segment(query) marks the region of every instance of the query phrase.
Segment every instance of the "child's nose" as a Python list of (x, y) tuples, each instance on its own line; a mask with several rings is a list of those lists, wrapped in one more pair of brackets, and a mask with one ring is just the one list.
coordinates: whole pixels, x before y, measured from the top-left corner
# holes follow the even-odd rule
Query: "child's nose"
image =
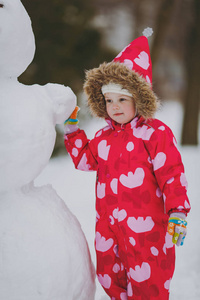
[(113, 108), (114, 110), (119, 109), (119, 105), (117, 104), (113, 104)]

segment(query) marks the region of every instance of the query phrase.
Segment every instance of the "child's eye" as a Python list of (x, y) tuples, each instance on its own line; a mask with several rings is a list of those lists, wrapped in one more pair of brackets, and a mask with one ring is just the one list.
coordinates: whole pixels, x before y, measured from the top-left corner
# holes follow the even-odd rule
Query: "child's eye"
[(125, 98), (120, 98), (120, 102), (122, 102), (126, 100)]
[(106, 103), (111, 103), (113, 101), (110, 99), (106, 99)]

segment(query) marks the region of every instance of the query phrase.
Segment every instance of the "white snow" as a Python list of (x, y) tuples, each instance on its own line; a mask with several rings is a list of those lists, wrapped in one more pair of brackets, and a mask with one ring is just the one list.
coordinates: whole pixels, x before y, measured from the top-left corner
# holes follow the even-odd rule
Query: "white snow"
[(68, 299), (73, 300), (93, 300), (93, 294), (94, 290), (92, 286), (94, 270), (90, 264), (90, 257), (84, 236), (77, 220), (71, 213), (50, 185), (35, 188), (31, 183), (30, 185), (17, 191), (16, 190), (1, 195), (0, 208), (0, 251), (1, 255), (0, 264), (0, 299), (5, 300), (32, 300), (41, 299), (64, 300)]
[(94, 270), (86, 240), (79, 223), (53, 188), (49, 185), (35, 187), (33, 182), (35, 178), (43, 169), (47, 165), (53, 149), (56, 135), (55, 124), (63, 123), (65, 119), (69, 117), (76, 105), (76, 96), (69, 87), (50, 83), (43, 86), (37, 85), (27, 86), (19, 83), (17, 78), (26, 68), (33, 58), (35, 47), (34, 39), (30, 19), (23, 6), (19, 0), (1, 0), (0, 13), (0, 144), (0, 300), (44, 300), (48, 299), (55, 300), (93, 300), (95, 291), (94, 276)]
[(3, 5), (3, 8), (0, 8), (0, 31), (1, 35), (0, 42), (0, 77), (17, 77), (23, 73), (33, 59), (35, 51), (35, 41), (31, 26), (31, 21), (25, 9), (22, 4), (19, 0), (1, 0), (1, 4)]
[[(198, 189), (200, 185), (199, 173), (200, 167), (200, 147), (180, 147), (179, 147), (185, 167), (187, 179), (189, 183), (188, 193), (191, 203), (192, 209), (188, 217), (188, 234), (183, 247), (177, 247), (177, 260), (175, 273), (171, 285), (171, 291), (170, 300), (175, 300), (179, 299), (186, 300), (200, 300), (200, 257), (199, 253), (200, 249), (200, 233), (199, 229), (200, 223), (200, 205)], [(37, 178), (36, 183), (39, 185), (47, 183), (51, 183), (58, 193), (65, 201), (70, 210), (73, 212), (78, 219), (86, 236), (89, 246), (93, 262), (95, 263), (94, 236), (95, 234), (95, 172), (82, 172), (75, 169), (70, 158), (66, 153), (66, 156), (52, 159), (41, 175)], [(172, 101), (166, 101), (163, 106), (157, 117), (167, 124), (173, 131), (179, 143), (181, 134), (182, 108), (179, 103)], [(85, 129), (89, 138), (93, 137), (95, 132), (100, 128), (105, 125), (105, 122), (94, 118)], [(109, 298), (101, 287), (97, 281), (97, 288), (95, 300), (108, 300)]]

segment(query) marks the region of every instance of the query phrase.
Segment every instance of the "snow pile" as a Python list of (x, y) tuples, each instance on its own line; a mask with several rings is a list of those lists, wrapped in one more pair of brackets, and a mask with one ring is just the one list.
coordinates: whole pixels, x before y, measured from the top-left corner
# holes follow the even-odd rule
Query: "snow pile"
[(0, 8), (0, 29), (1, 27), (0, 36), (0, 77), (4, 78), (7, 77), (17, 77), (23, 73), (26, 69), (32, 60), (34, 56), (35, 50), (35, 41), (33, 31), (32, 33), (31, 21), (27, 13), (22, 4), (19, 0), (1, 0), (0, 5), (1, 3), (3, 7)]
[(90, 256), (85, 239), (77, 219), (73, 216), (64, 203), (58, 196), (51, 186), (45, 186), (36, 188), (31, 185), (20, 190), (7, 193), (3, 196), (0, 202), (0, 250), (2, 259), (0, 263), (0, 299), (12, 300), (21, 299), (19, 300), (53, 299), (58, 300), (75, 299), (93, 299), (94, 289), (91, 284), (93, 281), (94, 271), (90, 262)]
[[(94, 272), (87, 243), (78, 221), (52, 187), (48, 185), (36, 188), (33, 182), (35, 178), (43, 169), (47, 165), (55, 144), (55, 123), (61, 123), (70, 116), (76, 105), (76, 97), (70, 88), (56, 84), (26, 86), (18, 82), (17, 78), (27, 67), (32, 60), (35, 50), (34, 38), (31, 26), (31, 22), (20, 0), (1, 0), (0, 13), (0, 141), (0, 223), (0, 300), (44, 300), (48, 299), (55, 300), (93, 300), (95, 291)], [(74, 196), (70, 193), (66, 199)]]

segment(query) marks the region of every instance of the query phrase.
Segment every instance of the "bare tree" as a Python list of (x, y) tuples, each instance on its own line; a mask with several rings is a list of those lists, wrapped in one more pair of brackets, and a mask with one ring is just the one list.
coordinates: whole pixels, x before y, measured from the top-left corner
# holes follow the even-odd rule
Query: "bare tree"
[[(198, 127), (200, 103), (200, 86), (199, 82), (200, 76), (200, 61), (199, 57), (200, 49), (200, 0), (181, 0), (177, 1), (169, 0), (163, 0), (163, 1), (158, 11), (158, 15), (155, 26), (153, 44), (151, 50), (151, 55), (154, 69), (160, 58), (162, 51), (163, 44), (167, 45), (164, 41), (168, 40), (168, 44), (172, 44), (171, 50), (176, 58), (181, 62), (184, 71), (181, 76), (185, 86), (181, 89), (185, 92), (179, 94), (183, 98), (184, 116), (182, 130), (182, 138), (181, 143), (184, 145), (198, 145)], [(191, 8), (193, 8), (193, 15), (191, 15)]]
[(170, 20), (171, 20), (172, 13), (176, 4), (174, 0), (164, 0), (161, 5), (159, 9), (157, 14), (157, 18), (155, 22), (154, 37), (154, 41), (151, 50), (151, 56), (153, 67), (155, 66), (158, 60), (159, 56), (161, 52), (161, 48), (163, 44), (163, 39), (165, 38), (167, 30), (168, 30)]
[(182, 145), (198, 145), (198, 124), (199, 120), (200, 98), (200, 82), (199, 84), (200, 76), (200, 60), (199, 56), (200, 50), (200, 0), (193, 0), (193, 12), (194, 16), (193, 21), (194, 19), (193, 25), (189, 33), (189, 37), (186, 46), (186, 52), (185, 63), (186, 69), (187, 87), (185, 95), (184, 108), (184, 116), (182, 136)]

